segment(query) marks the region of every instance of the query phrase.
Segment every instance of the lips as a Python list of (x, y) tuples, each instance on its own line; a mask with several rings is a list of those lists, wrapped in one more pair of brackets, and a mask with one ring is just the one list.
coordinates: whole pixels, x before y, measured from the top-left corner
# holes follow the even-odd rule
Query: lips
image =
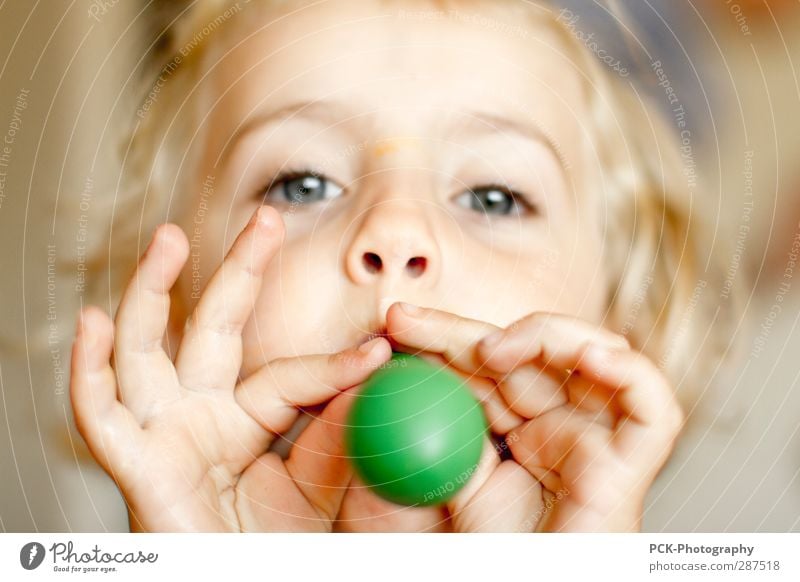
[[(428, 355), (419, 352), (419, 350), (407, 347), (400, 344), (392, 337), (388, 334), (386, 326), (381, 326), (376, 328), (368, 334), (362, 336), (356, 345), (360, 345), (378, 337), (385, 337), (390, 343), (392, 351), (397, 352), (401, 352), (415, 354), (419, 355), (420, 357), (424, 357)], [(441, 359), (442, 363), (445, 360)]]
[(377, 328), (368, 334), (361, 337), (359, 341), (359, 345), (367, 342), (375, 338), (380, 337), (384, 337), (388, 338), (387, 330), (385, 326)]

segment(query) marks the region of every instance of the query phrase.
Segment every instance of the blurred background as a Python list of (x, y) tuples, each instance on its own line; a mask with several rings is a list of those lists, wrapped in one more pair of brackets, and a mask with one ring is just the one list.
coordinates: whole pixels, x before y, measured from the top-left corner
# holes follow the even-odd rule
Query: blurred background
[[(691, 425), (649, 497), (644, 524), (645, 531), (800, 531), (800, 287), (798, 259), (800, 238), (800, 0), (719, 0), (707, 3), (685, 0), (564, 0), (558, 3), (574, 32), (590, 38), (626, 67), (633, 81), (661, 103), (669, 117), (676, 115), (651, 65), (659, 59), (685, 111), (691, 135), (691, 160), (705, 188), (697, 193), (697, 211), (707, 213), (713, 223), (715, 243), (728, 250), (728, 276), (746, 289), (740, 352), (714, 376)], [(159, 37), (166, 3), (175, 8), (190, 3), (119, 0), (29, 1), (0, 1), (0, 258), (3, 275), (0, 281), (0, 531), (128, 531), (124, 505), (114, 486), (93, 461), (73, 425), (68, 393), (70, 352), (77, 311), (87, 296), (87, 261), (104, 244), (117, 194), (120, 160), (116, 130), (128, 123), (136, 109), (133, 87), (143, 59)], [(622, 24), (635, 31), (636, 47), (617, 32)], [(725, 290), (709, 290), (725, 302)], [(155, 225), (142, 224), (142, 232), (150, 233)], [(111, 300), (102, 306), (112, 312)]]

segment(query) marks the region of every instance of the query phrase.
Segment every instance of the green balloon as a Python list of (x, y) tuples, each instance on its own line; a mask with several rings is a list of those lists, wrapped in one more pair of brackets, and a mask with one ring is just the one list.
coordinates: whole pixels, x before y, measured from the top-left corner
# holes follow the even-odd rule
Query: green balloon
[(346, 450), (357, 472), (370, 488), (385, 499), (403, 505), (438, 505), (449, 500), (464, 486), (477, 468), (487, 432), (487, 426), (482, 407), (459, 376), (444, 368), (437, 367), (418, 357), (403, 353), (394, 353), (390, 361), (376, 371), (366, 380), (349, 413), (345, 439)]

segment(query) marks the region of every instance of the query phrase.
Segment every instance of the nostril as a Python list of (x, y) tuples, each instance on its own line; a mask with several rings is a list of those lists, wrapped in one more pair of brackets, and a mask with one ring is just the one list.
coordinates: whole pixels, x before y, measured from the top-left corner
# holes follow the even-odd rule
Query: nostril
[(409, 260), (407, 264), (407, 268), (409, 272), (412, 277), (418, 277), (424, 273), (426, 266), (428, 260), (424, 257), (414, 257)]
[(382, 267), (382, 261), (379, 255), (375, 253), (371, 252), (365, 252), (362, 259), (366, 270), (370, 273), (374, 273), (380, 271)]

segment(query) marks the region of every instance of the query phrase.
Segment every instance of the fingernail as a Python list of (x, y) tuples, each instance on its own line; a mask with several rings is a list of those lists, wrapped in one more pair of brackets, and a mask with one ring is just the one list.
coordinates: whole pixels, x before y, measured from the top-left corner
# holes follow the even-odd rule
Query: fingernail
[(378, 337), (366, 342), (358, 347), (358, 351), (364, 354), (369, 354), (375, 346), (381, 342), (381, 338)]
[(402, 311), (408, 315), (414, 317), (419, 317), (422, 313), (422, 309), (416, 306), (404, 302), (400, 302), (400, 307)]

